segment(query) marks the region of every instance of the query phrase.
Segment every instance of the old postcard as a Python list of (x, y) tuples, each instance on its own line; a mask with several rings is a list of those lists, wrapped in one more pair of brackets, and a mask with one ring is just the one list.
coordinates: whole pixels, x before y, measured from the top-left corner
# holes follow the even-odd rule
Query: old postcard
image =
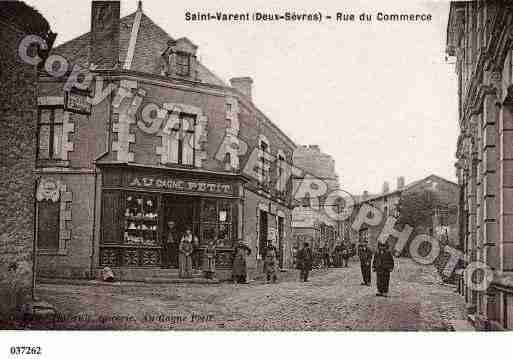
[[(0, 157), (0, 330), (37, 330), (282, 331), (498, 331), (513, 329), (513, 7), (510, 1), (274, 1), (86, 1), (25, 0), (0, 2)], [(7, 354), (14, 358), (41, 355), (42, 346), (12, 341)]]

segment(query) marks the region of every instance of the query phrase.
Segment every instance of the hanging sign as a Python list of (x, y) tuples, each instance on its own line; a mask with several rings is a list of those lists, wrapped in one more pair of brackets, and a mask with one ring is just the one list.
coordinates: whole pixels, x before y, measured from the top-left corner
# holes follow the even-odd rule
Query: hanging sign
[(66, 91), (64, 94), (64, 110), (67, 111), (80, 114), (90, 115), (91, 111), (91, 106), (88, 95), (86, 93), (82, 93), (74, 91)]

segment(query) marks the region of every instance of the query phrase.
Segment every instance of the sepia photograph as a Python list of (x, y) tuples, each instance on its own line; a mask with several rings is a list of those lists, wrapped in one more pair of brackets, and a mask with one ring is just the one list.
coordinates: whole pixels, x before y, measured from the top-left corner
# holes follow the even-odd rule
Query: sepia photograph
[[(221, 332), (235, 340), (237, 332), (424, 332), (500, 332), (513, 330), (513, 2), (504, 0), (454, 1), (278, 1), (192, 0), (184, 2), (148, 0), (88, 1), (25, 0), (0, 2), (0, 330), (5, 333), (121, 331), (193, 332)], [(40, 357), (45, 343), (7, 341), (8, 358)]]

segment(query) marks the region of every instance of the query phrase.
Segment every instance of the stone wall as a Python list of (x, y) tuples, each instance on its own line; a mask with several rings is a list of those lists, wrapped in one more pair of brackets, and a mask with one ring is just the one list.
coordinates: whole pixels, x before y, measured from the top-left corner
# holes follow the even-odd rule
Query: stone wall
[[(12, 23), (3, 11), (7, 10), (8, 4), (2, 4), (3, 9), (0, 13), (0, 42), (2, 46), (2, 55), (0, 59), (0, 151), (1, 155), (0, 168), (0, 255), (0, 315), (10, 313), (22, 303), (30, 299), (32, 293), (34, 208), (34, 197), (36, 178), (34, 172), (36, 149), (37, 108), (36, 91), (36, 68), (23, 62), (18, 56), (18, 44), (26, 35), (24, 31)], [(30, 15), (34, 12), (27, 10)], [(15, 6), (23, 6), (19, 3)]]

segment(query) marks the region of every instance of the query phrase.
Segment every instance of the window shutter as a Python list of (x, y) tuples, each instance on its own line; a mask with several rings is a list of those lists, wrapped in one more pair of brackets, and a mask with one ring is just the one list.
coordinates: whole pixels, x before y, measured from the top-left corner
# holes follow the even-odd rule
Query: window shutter
[(53, 249), (57, 250), (59, 247), (59, 232), (60, 210), (60, 201), (54, 202), (50, 200), (45, 200), (38, 202), (38, 249)]

